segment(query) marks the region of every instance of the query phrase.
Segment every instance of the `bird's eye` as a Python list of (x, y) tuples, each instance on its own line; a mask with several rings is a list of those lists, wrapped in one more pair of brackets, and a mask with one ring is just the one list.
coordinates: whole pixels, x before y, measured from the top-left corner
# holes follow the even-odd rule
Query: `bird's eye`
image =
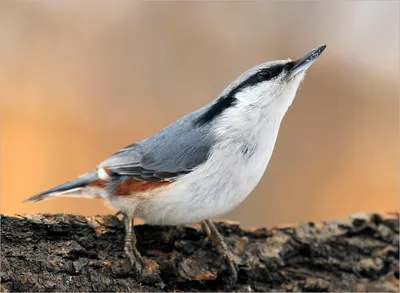
[(267, 70), (263, 70), (258, 73), (258, 78), (259, 76), (260, 80), (269, 80), (271, 77), (271, 72)]

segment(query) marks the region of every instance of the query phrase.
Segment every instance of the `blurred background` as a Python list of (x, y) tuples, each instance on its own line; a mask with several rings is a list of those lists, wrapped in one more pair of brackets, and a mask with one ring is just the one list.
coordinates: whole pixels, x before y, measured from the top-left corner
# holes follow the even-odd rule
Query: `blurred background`
[(300, 57), (316, 46), (325, 43), (329, 46), (310, 70), (283, 122), (273, 156), (261, 182), (245, 202), (223, 218), (242, 222), (243, 226), (271, 226), (294, 222), (344, 217), (350, 213), (399, 209), (398, 129), (399, 99), (399, 1), (287, 2), (207, 2), (65, 1), (0, 1), (0, 79), (1, 181), (0, 212), (6, 214), (44, 212), (58, 212), (90, 215), (112, 213), (100, 200), (59, 198), (37, 204), (22, 204), (25, 198), (73, 178), (87, 171), (120, 148), (151, 135), (178, 118), (210, 102), (236, 77), (254, 65), (270, 60)]

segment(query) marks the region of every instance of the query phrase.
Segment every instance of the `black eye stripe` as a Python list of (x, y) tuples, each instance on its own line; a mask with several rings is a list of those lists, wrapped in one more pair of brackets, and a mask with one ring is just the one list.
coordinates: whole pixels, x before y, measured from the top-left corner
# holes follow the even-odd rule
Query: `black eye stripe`
[(237, 91), (242, 90), (247, 87), (255, 85), (258, 83), (265, 81), (270, 80), (278, 76), (283, 70), (285, 66), (286, 65), (280, 64), (264, 69), (263, 69), (249, 77), (248, 79), (244, 81), (237, 87)]
[(284, 65), (276, 65), (274, 66), (263, 70), (260, 72), (265, 71), (269, 72), (268, 73), (268, 79), (265, 80), (267, 80), (271, 79), (277, 76), (283, 71), (284, 67)]
[(203, 125), (209, 123), (221, 114), (225, 110), (235, 105), (237, 101), (236, 94), (241, 91), (248, 87), (250, 87), (264, 81), (270, 80), (278, 76), (284, 69), (287, 70), (286, 65), (282, 64), (277, 64), (277, 65), (261, 70), (255, 73), (237, 86), (230, 92), (226, 95), (220, 98), (202, 115), (195, 121), (195, 125)]

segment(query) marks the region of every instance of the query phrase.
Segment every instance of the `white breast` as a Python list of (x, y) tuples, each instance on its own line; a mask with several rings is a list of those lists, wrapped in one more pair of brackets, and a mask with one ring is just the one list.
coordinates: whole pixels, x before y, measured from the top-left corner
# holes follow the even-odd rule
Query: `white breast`
[(285, 111), (281, 115), (271, 116), (262, 109), (241, 109), (234, 108), (228, 109), (215, 128), (215, 133), (219, 138), (219, 142), (212, 148), (211, 155), (208, 160), (194, 171), (182, 177), (169, 188), (141, 205), (138, 210), (139, 216), (149, 223), (174, 225), (198, 222), (205, 219), (218, 217), (230, 211), (244, 200), (258, 184), (266, 168), (272, 154), (281, 121)]

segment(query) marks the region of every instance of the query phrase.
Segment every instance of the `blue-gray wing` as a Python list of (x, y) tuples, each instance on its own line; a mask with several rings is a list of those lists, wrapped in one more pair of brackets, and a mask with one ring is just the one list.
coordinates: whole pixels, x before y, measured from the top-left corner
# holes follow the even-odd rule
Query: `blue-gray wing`
[(140, 180), (165, 181), (165, 180), (172, 181), (181, 175), (189, 173), (207, 159), (210, 149), (213, 144), (213, 138), (209, 130), (209, 126), (198, 126), (194, 125), (193, 121), (200, 113), (194, 112), (168, 126), (153, 136), (126, 147), (122, 149), (101, 163), (98, 167), (106, 167), (111, 173), (122, 176), (131, 176)]

